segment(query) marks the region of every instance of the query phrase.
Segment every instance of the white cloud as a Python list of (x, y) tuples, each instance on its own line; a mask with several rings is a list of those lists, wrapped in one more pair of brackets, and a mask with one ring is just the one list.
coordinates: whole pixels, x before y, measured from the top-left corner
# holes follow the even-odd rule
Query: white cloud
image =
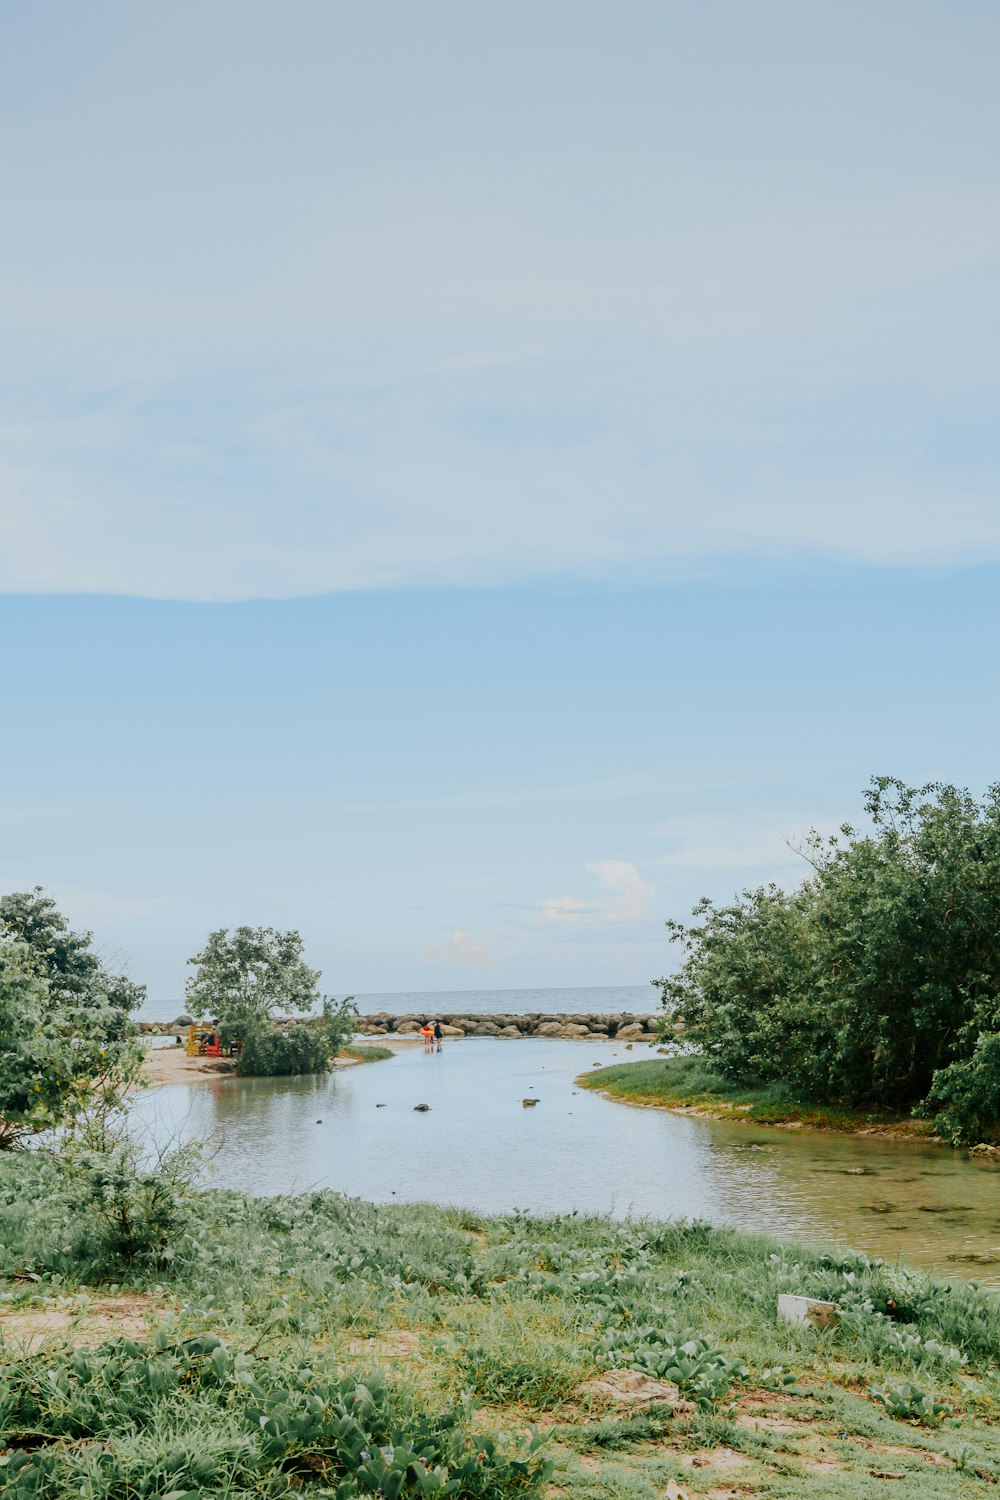
[(439, 949), (432, 946), (425, 947), (424, 954), (426, 958), (434, 960), (447, 960), (459, 962), (469, 962), (482, 966), (495, 966), (497, 961), (490, 957), (484, 945), (472, 939), (468, 932), (461, 929), (454, 929), (450, 934), (447, 944)]
[(643, 879), (637, 867), (630, 861), (606, 859), (589, 863), (585, 869), (595, 877), (600, 887), (610, 895), (598, 898), (594, 904), (570, 895), (545, 898), (538, 906), (540, 919), (547, 923), (580, 923), (589, 922), (610, 923), (640, 921), (646, 916), (646, 905), (655, 888)]

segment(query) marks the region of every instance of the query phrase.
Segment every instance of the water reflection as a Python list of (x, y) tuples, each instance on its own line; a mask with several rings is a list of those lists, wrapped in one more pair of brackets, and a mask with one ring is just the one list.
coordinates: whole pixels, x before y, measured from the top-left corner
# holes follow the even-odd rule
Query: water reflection
[[(603, 1212), (619, 1216), (698, 1217), (795, 1237), (851, 1245), (885, 1256), (1000, 1283), (1000, 1209), (997, 1167), (931, 1145), (723, 1124), (623, 1106), (574, 1088), (573, 1079), (594, 1063), (614, 1060), (615, 1047), (556, 1040), (495, 1041), (485, 1038), (466, 1040), (430, 1057), (414, 1049), (385, 1062), (341, 1071), (327, 1079), (215, 1080), (151, 1091), (136, 1104), (137, 1117), (158, 1138), (213, 1138), (215, 1182), (260, 1195), (326, 1186), (377, 1201), (427, 1200), (490, 1211)], [(538, 1097), (538, 1108), (523, 1108), (524, 1097)]]

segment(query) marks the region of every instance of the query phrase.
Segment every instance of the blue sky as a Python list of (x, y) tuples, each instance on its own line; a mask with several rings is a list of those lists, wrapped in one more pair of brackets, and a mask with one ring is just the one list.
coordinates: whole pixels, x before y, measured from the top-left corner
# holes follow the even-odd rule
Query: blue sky
[(864, 781), (877, 770), (983, 786), (996, 777), (1000, 131), (993, 76), (1000, 20), (991, 4), (650, 3), (370, 6), (359, 3), (42, 3), (0, 16), (0, 144), (5, 186), (0, 258), (0, 601), (7, 714), (0, 761), (0, 884), (43, 883), (160, 997), (180, 995), (186, 958), (210, 927), (242, 921), (300, 926), (331, 990), (641, 982), (671, 963), (661, 924), (705, 892), (723, 897), (748, 881), (795, 878), (785, 838), (858, 815)]

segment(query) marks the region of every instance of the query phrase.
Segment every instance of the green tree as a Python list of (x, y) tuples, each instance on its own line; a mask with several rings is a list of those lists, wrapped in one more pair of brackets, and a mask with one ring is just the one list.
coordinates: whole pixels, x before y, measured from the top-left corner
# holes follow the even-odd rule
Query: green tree
[(296, 931), (280, 932), (272, 928), (253, 928), (242, 926), (233, 930), (221, 929), (210, 933), (204, 948), (187, 961), (197, 967), (186, 985), (186, 997), (192, 1014), (221, 1019), (237, 1027), (248, 1028), (268, 1022), (278, 1014), (305, 1013), (319, 1005), (319, 973), (304, 962), (302, 936)]
[(982, 1090), (995, 1065), (993, 1039), (1000, 1033), (1000, 786), (993, 786), (978, 803), (967, 791), (939, 784), (912, 789), (892, 777), (874, 778), (864, 798), (872, 830), (862, 835), (846, 824), (833, 839), (811, 835), (803, 851), (812, 872), (792, 893), (770, 887), (745, 892), (729, 906), (700, 902), (697, 925), (667, 924), (686, 952), (680, 972), (659, 982), (665, 1006), (725, 1074), (738, 1082), (790, 1084), (819, 1101), (897, 1108), (948, 1109), (947, 1132), (953, 1140), (1000, 1132), (1000, 1117), (986, 1120), (993, 1108)]
[(119, 1009), (97, 993), (86, 996), (52, 989), (35, 948), (26, 942), (0, 941), (0, 1149), (9, 1149), (48, 1129), (70, 1127), (91, 1115), (108, 1114), (120, 1105), (122, 1093), (137, 1078), (142, 1052), (131, 1035), (123, 1033)]
[(52, 898), (47, 896), (41, 886), (35, 886), (32, 891), (10, 893), (0, 899), (0, 939), (27, 944), (36, 955), (38, 972), (44, 976), (54, 999), (99, 1007), (109, 1005), (118, 1015), (111, 1018), (118, 1035), (126, 1035), (128, 1015), (145, 999), (145, 988), (122, 974), (110, 973), (94, 949), (92, 934), (73, 932)]

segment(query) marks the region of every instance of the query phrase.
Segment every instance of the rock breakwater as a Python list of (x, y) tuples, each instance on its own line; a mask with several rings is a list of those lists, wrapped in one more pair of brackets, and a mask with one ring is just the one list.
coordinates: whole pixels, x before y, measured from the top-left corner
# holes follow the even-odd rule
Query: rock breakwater
[(359, 1017), (358, 1030), (369, 1036), (416, 1035), (427, 1018), (439, 1020), (447, 1037), (481, 1036), (507, 1038), (544, 1037), (650, 1042), (658, 1039), (661, 1016), (654, 1014), (615, 1013), (611, 1014), (543, 1013), (472, 1015), (462, 1012), (413, 1013), (401, 1015), (381, 1012)]

